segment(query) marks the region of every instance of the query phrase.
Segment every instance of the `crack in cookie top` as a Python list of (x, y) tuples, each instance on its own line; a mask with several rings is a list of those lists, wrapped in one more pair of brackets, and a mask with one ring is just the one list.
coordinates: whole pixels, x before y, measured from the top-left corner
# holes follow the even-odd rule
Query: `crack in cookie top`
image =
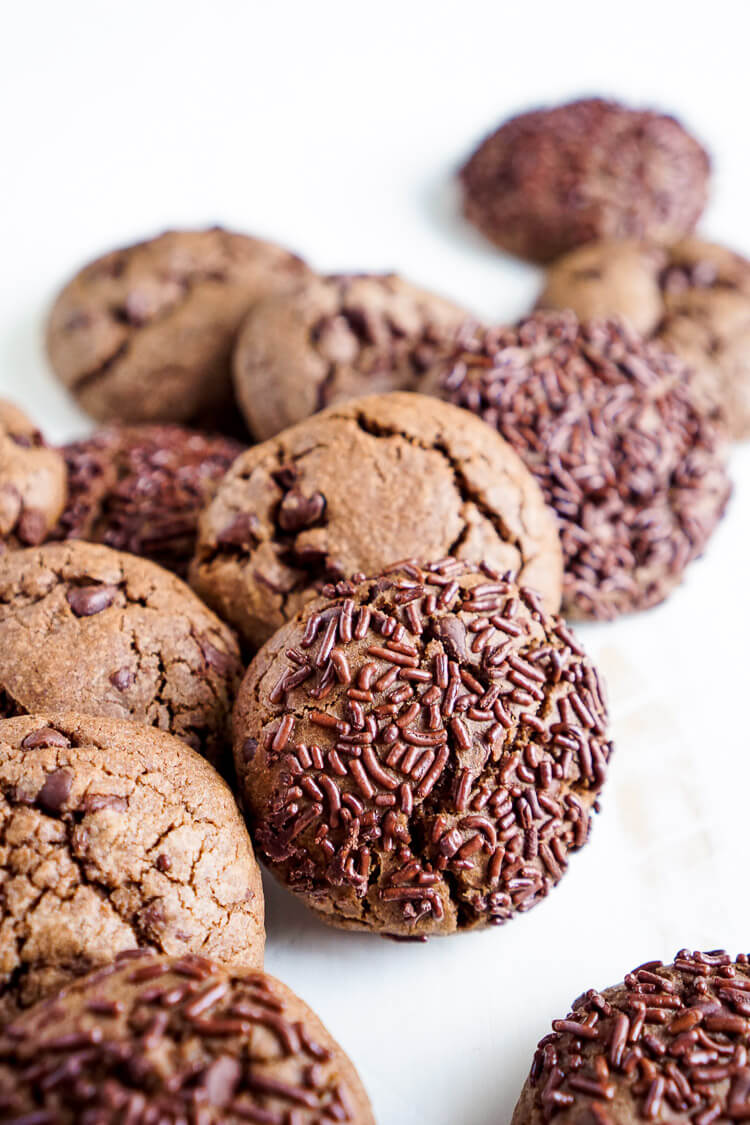
[(750, 959), (743, 953), (735, 961), (724, 951), (705, 953), (680, 950), (671, 966), (655, 960), (627, 974), (623, 984), (600, 993), (591, 990), (577, 1000), (567, 1018), (553, 1021), (553, 1032), (540, 1042), (526, 1087), (513, 1116), (513, 1125), (559, 1120), (570, 1125), (614, 1125), (626, 1121), (689, 1121), (698, 1125), (750, 1119)]
[(612, 749), (606, 737), (607, 712), (598, 676), (564, 622), (543, 612), (538, 595), (488, 568), (447, 558), (434, 564), (401, 563), (372, 580), (358, 576), (330, 587), (270, 641), (249, 668), (235, 712), (235, 759), (257, 846), (280, 879), (332, 923), (416, 937), (503, 922), (538, 902), (563, 875), (570, 853), (584, 844)]

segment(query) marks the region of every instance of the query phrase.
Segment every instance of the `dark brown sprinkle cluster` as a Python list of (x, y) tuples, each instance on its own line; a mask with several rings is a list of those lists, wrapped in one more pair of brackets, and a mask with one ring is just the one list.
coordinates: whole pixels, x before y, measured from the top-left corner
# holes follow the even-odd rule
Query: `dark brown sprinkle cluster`
[[(351, 1092), (339, 1074), (331, 1049), (317, 1042), (303, 1020), (295, 1018), (283, 993), (262, 972), (231, 975), (204, 958), (190, 954), (179, 959), (156, 958), (146, 951), (136, 950), (121, 954), (116, 962), (91, 974), (72, 990), (42, 1003), (0, 1032), (0, 1119), (10, 1125), (218, 1125), (225, 1122), (254, 1122), (260, 1125), (322, 1125), (355, 1120)], [(74, 1027), (67, 1009), (71, 1001), (75, 1006)]]
[[(258, 733), (277, 784), (268, 806), (256, 811), (256, 840), (272, 864), (283, 864), (285, 880), (298, 891), (348, 886), (362, 899), (373, 894), (389, 911), (396, 903), (404, 924), (437, 930), (501, 923), (536, 903), (562, 877), (570, 853), (587, 841), (590, 808), (604, 780), (612, 745), (605, 739), (606, 709), (597, 675), (563, 621), (545, 616), (537, 596), (484, 566), (478, 568), (449, 558), (432, 565), (398, 564), (377, 580), (358, 577), (325, 590), (329, 604), (303, 616), (304, 632), (297, 647), (287, 649), (269, 699), (277, 713)], [(259, 745), (253, 736), (243, 746), (245, 769), (252, 769)], [(458, 914), (454, 924), (445, 920), (445, 902), (452, 898)], [(388, 928), (365, 917), (365, 924)]]
[(680, 950), (673, 965), (665, 966), (659, 961), (648, 963), (629, 974), (621, 986), (603, 992), (589, 991), (575, 1003), (569, 1017), (553, 1022), (553, 1032), (540, 1042), (529, 1078), (544, 1121), (550, 1121), (557, 1112), (579, 1106), (589, 1114), (565, 1118), (593, 1125), (615, 1125), (625, 1118), (609, 1108), (615, 1100), (629, 1099), (642, 1120), (690, 1121), (694, 1125), (750, 1119), (750, 958), (744, 953), (734, 961), (723, 951), (704, 953)]
[(468, 338), (438, 375), (441, 395), (477, 414), (493, 426), (511, 443), (535, 476), (560, 522), (565, 564), (565, 603), (585, 616), (605, 618), (658, 603), (678, 580), (687, 563), (701, 553), (724, 510), (730, 492), (720, 436), (712, 423), (695, 407), (689, 389), (689, 374), (677, 358), (638, 338), (628, 327), (615, 321), (593, 321), (581, 325), (571, 313), (535, 313), (512, 328), (497, 328)]

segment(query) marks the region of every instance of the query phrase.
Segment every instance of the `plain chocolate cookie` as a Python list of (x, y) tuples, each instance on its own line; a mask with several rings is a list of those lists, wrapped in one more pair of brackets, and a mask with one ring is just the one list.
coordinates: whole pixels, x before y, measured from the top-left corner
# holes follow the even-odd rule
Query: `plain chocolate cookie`
[(184, 577), (194, 551), (199, 513), (214, 496), (218, 484), (244, 446), (227, 437), (209, 435), (175, 425), (111, 426), (62, 448), (68, 474), (68, 500), (54, 537), (85, 539), (148, 558)]
[(217, 228), (195, 231), (169, 231), (153, 239), (106, 254), (80, 271), (61, 292), (52, 308), (47, 335), (48, 354), (54, 370), (86, 411), (101, 421), (194, 422), (207, 428), (212, 424), (234, 428), (231, 380), (231, 355), (237, 330), (251, 305), (260, 298), (294, 284), (309, 271), (301, 260), (274, 244)]
[(0, 1036), (0, 1117), (9, 1125), (120, 1125), (247, 1125), (247, 1121), (259, 1125), (375, 1125), (369, 1101), (353, 1065), (310, 1009), (284, 985), (261, 972), (222, 967), (202, 956), (158, 957), (138, 951), (75, 982), (59, 994), (18, 1017)]
[(120, 951), (141, 946), (169, 954), (206, 953), (234, 966), (262, 967), (264, 942), (262, 885), (250, 842), (230, 790), (208, 763), (178, 739), (140, 724), (92, 717), (36, 715), (0, 721), (0, 1024), (74, 977), (109, 961)]
[(464, 341), (451, 358), (433, 369), (424, 385), (491, 423), (517, 451), (542, 488), (546, 500), (558, 515), (564, 559), (563, 608), (570, 617), (608, 619), (658, 604), (681, 581), (687, 564), (702, 553), (726, 506), (731, 491), (721, 431), (695, 403), (690, 389), (691, 373), (679, 358), (642, 339), (626, 324), (615, 320), (582, 322), (570, 313), (536, 313), (513, 327), (494, 328)]
[(418, 394), (394, 393), (332, 407), (239, 456), (223, 481), (216, 497), (200, 519), (197, 549), (190, 581), (211, 607), (236, 627), (249, 645), (257, 648), (327, 582), (359, 572), (376, 573), (386, 565), (416, 555), (438, 558), (448, 554), (486, 562), (539, 590), (548, 609), (558, 609), (561, 584), (561, 554), (555, 522), (536, 484), (511, 448), (480, 421), (455, 408)]
[(744, 953), (735, 960), (722, 951), (692, 952), (684, 948), (667, 967), (660, 960), (644, 964), (626, 976), (622, 984), (601, 992), (590, 990), (576, 1000), (567, 1018), (552, 1021), (553, 1032), (542, 1039), (512, 1120), (514, 1125), (636, 1125), (640, 1122), (692, 1123), (696, 1125), (742, 1121), (750, 1119), (750, 999), (750, 961)]
[(597, 674), (563, 621), (544, 612), (538, 595), (488, 568), (449, 559), (433, 565), (401, 564), (379, 577), (338, 583), (280, 630), (252, 661), (234, 709), (235, 761), (240, 789), (258, 851), (276, 876), (324, 920), (340, 927), (411, 937), (450, 933), (504, 922), (539, 902), (564, 874), (570, 854), (585, 844), (612, 748), (606, 737), (607, 711)]
[(392, 274), (314, 277), (293, 291), (268, 298), (252, 307), (239, 337), (234, 356), (234, 375), (237, 397), (251, 433), (259, 440), (266, 440), (287, 427), (328, 406), (370, 394), (418, 389), (420, 376), (429, 367), (438, 349), (446, 344), (469, 314), (441, 297), (418, 288)]
[(6, 549), (38, 544), (44, 541), (60, 516), (66, 499), (66, 475), (65, 466), (60, 455), (46, 446), (40, 433), (26, 415), (12, 403), (0, 399), (0, 554)]
[(535, 261), (548, 261), (583, 243), (604, 238), (648, 238), (658, 242), (672, 242), (692, 231), (706, 204), (710, 163), (704, 148), (672, 117), (646, 110), (634, 110), (612, 101), (594, 98), (526, 113), (510, 119), (484, 140), (460, 172), (465, 216), (502, 249)]
[(538, 306), (544, 308), (570, 308), (581, 318), (621, 315), (646, 337), (653, 338), (683, 358), (694, 370), (693, 389), (702, 404), (718, 411), (736, 440), (750, 437), (750, 261), (724, 247), (689, 237), (667, 248), (635, 241), (593, 243), (564, 256), (549, 268)]
[(68, 711), (140, 721), (179, 736), (216, 763), (221, 761), (229, 734), (231, 706), (242, 671), (234, 635), (198, 599), (184, 583), (151, 562), (98, 545), (73, 541), (11, 552), (0, 557), (0, 718), (42, 711)]

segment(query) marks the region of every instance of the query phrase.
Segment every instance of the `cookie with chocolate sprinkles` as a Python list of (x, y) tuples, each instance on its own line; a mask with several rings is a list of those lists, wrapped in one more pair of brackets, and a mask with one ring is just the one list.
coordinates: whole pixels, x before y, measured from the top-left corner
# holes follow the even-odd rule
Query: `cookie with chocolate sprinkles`
[(536, 313), (512, 327), (498, 327), (466, 336), (450, 357), (435, 366), (423, 386), (488, 421), (513, 446), (535, 477), (559, 520), (564, 560), (563, 608), (570, 617), (608, 619), (658, 604), (681, 582), (687, 564), (702, 553), (725, 509), (731, 490), (726, 468), (726, 450), (721, 431), (692, 396), (690, 371), (680, 359), (653, 343), (645, 343), (627, 324), (613, 320), (580, 323), (572, 313)]
[(278, 878), (325, 921), (336, 926), (415, 938), (501, 924), (538, 903), (564, 875), (571, 854), (585, 845), (612, 749), (607, 737), (607, 710), (599, 677), (563, 620), (545, 613), (539, 595), (489, 567), (448, 558), (432, 565), (398, 564), (376, 578), (359, 577), (333, 585), (274, 636), (250, 665), (238, 697), (234, 719), (236, 772), (257, 851)]
[(66, 470), (60, 454), (47, 446), (40, 433), (24, 412), (10, 402), (0, 400), (0, 551), (38, 544), (46, 539), (62, 512), (66, 499)]
[(262, 885), (249, 837), (230, 790), (208, 763), (180, 740), (149, 727), (113, 719), (47, 714), (0, 720), (0, 1023), (63, 986), (67, 981), (109, 961), (120, 951), (141, 947), (169, 954), (206, 953), (234, 966), (262, 968), (264, 942)]
[(33, 1007), (0, 1032), (0, 1118), (8, 1125), (125, 1125), (247, 1125), (320, 1125), (337, 1122), (347, 1125), (375, 1125), (366, 1092), (352, 1063), (312, 1011), (281, 982), (249, 969), (227, 969), (202, 956), (158, 957), (136, 950), (68, 986), (62, 993)]
[(511, 571), (524, 584), (536, 588), (549, 610), (559, 608), (562, 565), (557, 527), (537, 485), (509, 444), (468, 412), (417, 394), (392, 393), (331, 407), (240, 455), (221, 483), (215, 498), (200, 518), (196, 553), (190, 572), (191, 583), (205, 601), (237, 629), (251, 648), (257, 648), (326, 583), (361, 571), (372, 574), (418, 550), (425, 557), (454, 556), (487, 562), (500, 571)]
[(576, 1000), (566, 1018), (553, 1021), (552, 1030), (539, 1044), (530, 1073), (513, 1116), (512, 1125), (628, 1125), (640, 1122), (690, 1122), (697, 1125), (750, 1119), (750, 959), (746, 953), (734, 959), (724, 951), (692, 952), (683, 948), (670, 966), (654, 960), (630, 972), (621, 985), (599, 992), (591, 989)]
[(228, 743), (232, 701), (243, 671), (234, 634), (177, 578), (150, 561), (94, 544), (74, 540), (0, 554), (0, 718), (44, 710), (67, 711), (139, 721), (177, 735), (217, 764), (222, 761)]

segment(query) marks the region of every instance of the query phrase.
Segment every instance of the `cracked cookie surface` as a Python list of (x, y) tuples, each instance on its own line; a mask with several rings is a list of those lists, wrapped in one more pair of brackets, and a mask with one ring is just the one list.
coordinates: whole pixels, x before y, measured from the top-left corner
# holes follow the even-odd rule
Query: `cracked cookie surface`
[(151, 562), (98, 545), (74, 541), (10, 552), (0, 556), (0, 716), (7, 717), (41, 710), (68, 711), (136, 720), (176, 734), (213, 761), (221, 762), (228, 742), (232, 701), (242, 672), (236, 640), (229, 629), (178, 579)]
[(47, 331), (47, 347), (53, 369), (89, 414), (102, 421), (191, 422), (234, 430), (237, 421), (231, 386), (231, 355), (236, 333), (246, 312), (257, 299), (294, 284), (309, 271), (300, 258), (273, 244), (218, 228), (195, 231), (169, 231), (153, 239), (110, 252), (82, 269), (60, 293), (52, 310)]
[(39, 544), (46, 539), (62, 512), (67, 496), (65, 466), (61, 454), (46, 446), (41, 435), (29, 418), (14, 404), (0, 399), (0, 553), (6, 549)]
[(559, 607), (561, 576), (560, 544), (554, 520), (535, 482), (508, 444), (467, 412), (418, 394), (394, 393), (332, 407), (239, 456), (220, 486), (216, 497), (200, 519), (197, 552), (190, 571), (191, 582), (210, 606), (239, 630), (249, 646), (258, 647), (320, 589), (321, 583), (358, 572), (376, 573), (386, 565), (413, 556), (438, 558), (448, 554), (483, 561), (539, 590), (549, 609)]
[(93, 973), (17, 1018), (0, 1038), (0, 1113), (4, 1122), (74, 1125), (84, 1122), (199, 1122), (203, 1125), (322, 1125), (331, 1121), (348, 1125), (375, 1125), (370, 1103), (354, 1066), (314, 1013), (289, 988), (263, 973), (223, 968), (203, 956), (157, 957), (139, 951)]
[(238, 338), (233, 361), (236, 394), (251, 432), (260, 442), (330, 405), (373, 394), (417, 390), (420, 378), (440, 348), (446, 345), (469, 314), (444, 298), (417, 287), (393, 274), (313, 277), (293, 291), (260, 301), (250, 312)]
[(249, 838), (229, 788), (207, 762), (178, 739), (139, 724), (84, 716), (43, 714), (0, 720), (0, 1023), (98, 965), (107, 963), (120, 951), (141, 947), (176, 955), (189, 952), (214, 956), (228, 964), (262, 967), (264, 942), (262, 885)]
[(570, 854), (585, 844), (610, 755), (606, 706), (598, 676), (564, 622), (543, 612), (539, 595), (484, 567), (449, 559), (434, 565), (404, 564), (377, 577), (338, 583), (277, 632), (252, 662), (241, 687), (234, 715), (235, 763), (241, 793), (258, 854), (283, 883), (329, 924), (413, 938), (501, 924), (538, 903), (563, 876)]

